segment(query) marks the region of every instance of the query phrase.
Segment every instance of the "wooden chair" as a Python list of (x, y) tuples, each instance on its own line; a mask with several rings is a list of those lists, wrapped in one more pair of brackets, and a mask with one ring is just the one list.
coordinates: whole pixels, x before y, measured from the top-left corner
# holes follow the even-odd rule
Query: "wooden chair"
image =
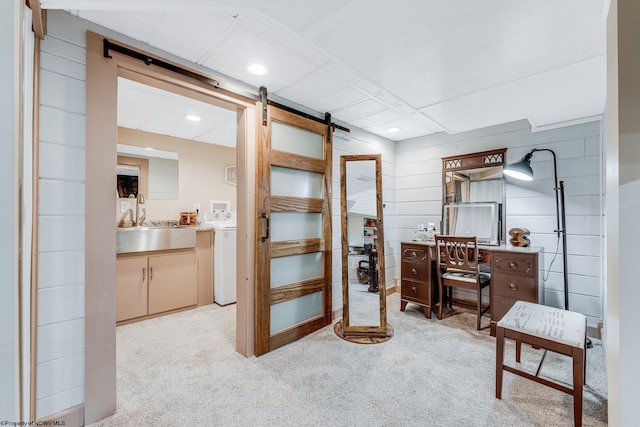
[(450, 308), (452, 304), (453, 286), (477, 291), (477, 329), (481, 330), (481, 316), (489, 310), (489, 305), (482, 310), (481, 293), (482, 289), (490, 285), (491, 274), (480, 271), (476, 237), (440, 236), (435, 236), (437, 260), (437, 271), (439, 286), (439, 304), (437, 318), (442, 319), (443, 306), (447, 304)]

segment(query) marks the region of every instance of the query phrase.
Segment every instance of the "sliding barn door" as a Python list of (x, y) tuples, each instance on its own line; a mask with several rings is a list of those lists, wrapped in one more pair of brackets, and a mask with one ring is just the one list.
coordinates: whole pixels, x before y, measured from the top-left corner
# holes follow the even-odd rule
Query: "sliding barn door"
[(256, 230), (256, 330), (255, 353), (260, 355), (311, 333), (331, 323), (331, 170), (332, 164), (331, 129), (329, 124), (309, 119), (269, 105), (265, 124), (261, 122), (258, 160)]

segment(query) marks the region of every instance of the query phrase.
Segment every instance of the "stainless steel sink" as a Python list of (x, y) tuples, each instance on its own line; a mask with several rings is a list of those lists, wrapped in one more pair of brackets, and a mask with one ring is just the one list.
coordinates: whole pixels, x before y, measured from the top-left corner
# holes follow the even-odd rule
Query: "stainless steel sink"
[(117, 228), (116, 240), (117, 244), (116, 249), (117, 253), (126, 253), (178, 249), (195, 247), (196, 241), (196, 227), (142, 226), (144, 227), (133, 227)]

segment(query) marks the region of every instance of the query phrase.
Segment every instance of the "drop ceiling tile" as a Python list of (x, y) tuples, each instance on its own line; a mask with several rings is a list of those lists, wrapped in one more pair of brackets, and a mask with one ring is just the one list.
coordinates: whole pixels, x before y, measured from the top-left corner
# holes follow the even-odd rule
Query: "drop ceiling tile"
[[(367, 77), (412, 106), (419, 107), (449, 100), (487, 88), (513, 81), (564, 65), (602, 54), (606, 51), (605, 23), (602, 17), (602, 2), (583, 3), (559, 2), (548, 0), (505, 7), (500, 3), (470, 0), (461, 0), (454, 2), (439, 2), (437, 6), (421, 0), (406, 0), (401, 8), (393, 8), (382, 2), (375, 2), (351, 17), (349, 26), (335, 28), (314, 40), (315, 44), (349, 66), (365, 71)], [(367, 28), (384, 28), (384, 31), (372, 32)], [(577, 28), (568, 33), (566, 28)]]
[[(565, 121), (582, 117), (589, 117), (603, 114), (606, 97), (606, 88), (602, 82), (606, 81), (606, 58), (602, 56), (574, 64), (479, 92), (425, 108), (423, 112), (443, 124), (450, 132), (455, 133), (491, 126), (501, 120), (505, 122), (533, 118), (534, 123), (539, 126)], [(554, 85), (555, 81), (565, 81), (561, 87)], [(554, 99), (553, 105), (549, 104), (549, 99)]]
[(268, 43), (277, 44), (284, 47), (292, 53), (313, 63), (318, 66), (322, 65), (328, 62), (330, 58), (327, 54), (319, 49), (310, 46), (298, 35), (262, 14), (242, 14), (238, 17), (238, 21), (246, 31), (250, 32), (256, 36), (267, 41)]
[(362, 92), (350, 86), (347, 86), (325, 97), (327, 101), (334, 103), (340, 106), (351, 105), (364, 100), (369, 97)]
[(387, 109), (371, 114), (366, 117), (375, 122), (380, 123), (391, 122), (389, 121), (398, 120), (404, 116), (399, 113), (391, 109)]
[(276, 91), (275, 94), (285, 99), (290, 100), (300, 105), (307, 106), (317, 101), (318, 98), (308, 93), (293, 86), (290, 86), (283, 89)]
[(361, 114), (358, 113), (353, 111), (348, 107), (344, 108), (340, 109), (334, 110), (331, 112), (334, 117), (340, 120), (348, 123), (357, 118), (361, 117)]
[(396, 107), (402, 104), (403, 104), (402, 101), (386, 92), (379, 93), (381, 94), (376, 95), (376, 98), (385, 104), (391, 107)]
[(236, 138), (236, 123), (234, 122), (232, 123), (228, 123), (209, 130), (197, 136), (197, 140), (201, 141), (229, 147), (235, 147), (237, 143)]
[(348, 14), (344, 11), (352, 2), (341, 0), (305, 1), (275, 0), (271, 0), (268, 2), (261, 2), (259, 7), (265, 14), (298, 34), (302, 34), (307, 38), (306, 32), (310, 32), (315, 33), (314, 28), (317, 27), (325, 31), (348, 20)]
[(292, 86), (297, 88), (316, 97), (321, 98), (328, 94), (334, 93), (340, 90), (347, 88), (348, 84), (340, 79), (336, 79), (333, 75), (321, 68), (318, 68), (293, 84)]
[(402, 103), (402, 104), (395, 106), (394, 109), (403, 114), (408, 115), (416, 112), (416, 109), (406, 104)]
[(356, 81), (355, 86), (362, 90), (366, 93), (373, 97), (383, 92), (383, 91), (379, 86), (375, 84), (370, 81), (363, 79), (363, 80)]
[(424, 128), (424, 126), (421, 126), (413, 120), (407, 117), (403, 116), (399, 118), (384, 123), (385, 126), (390, 127), (397, 127), (403, 129), (415, 127), (419, 127)]
[(425, 109), (411, 113), (409, 117), (413, 120), (427, 128), (431, 129), (437, 132), (446, 130), (444, 126), (433, 118), (427, 113), (428, 109)]
[(305, 106), (319, 113), (323, 114), (327, 112), (329, 112), (337, 108), (337, 105), (322, 99), (315, 99), (317, 100)]
[(364, 129), (366, 129), (377, 125), (377, 123), (367, 118), (363, 117), (361, 117), (361, 118), (353, 120), (349, 123), (357, 127)]
[(330, 61), (323, 65), (324, 69), (333, 75), (349, 83), (354, 83), (363, 78), (358, 72), (343, 64), (339, 63), (335, 61)]
[(108, 28), (137, 40), (148, 43), (151, 36), (157, 27), (157, 23), (153, 23), (153, 14), (143, 14), (132, 12), (116, 11), (82, 10), (78, 12), (78, 16)]
[[(295, 54), (285, 47), (255, 35), (238, 24), (233, 24), (225, 33), (214, 51), (208, 53), (202, 60), (202, 65), (252, 85), (257, 86), (264, 85), (272, 92), (280, 89), (312, 72), (317, 66), (306, 59)], [(253, 62), (261, 63), (269, 69), (269, 73), (265, 76), (253, 76), (247, 70), (247, 66)]]
[(203, 14), (196, 11), (173, 11), (164, 13), (160, 20), (161, 26), (150, 38), (149, 44), (186, 59), (198, 63), (211, 47), (215, 45), (234, 20), (229, 16), (212, 13)]
[(371, 99), (366, 100), (351, 106), (350, 107), (351, 110), (365, 116), (375, 112), (383, 110), (387, 108), (386, 106), (375, 100)]

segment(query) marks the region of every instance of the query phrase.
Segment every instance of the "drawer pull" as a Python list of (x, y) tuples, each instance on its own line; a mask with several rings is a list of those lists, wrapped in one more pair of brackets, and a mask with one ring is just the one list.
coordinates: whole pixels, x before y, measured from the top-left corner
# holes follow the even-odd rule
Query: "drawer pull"
[(518, 289), (518, 285), (514, 283), (512, 283), (512, 282), (508, 284), (509, 289), (513, 291), (517, 291)]
[(411, 257), (413, 258), (417, 258), (418, 256), (417, 252), (413, 251), (411, 253)]
[(415, 286), (411, 288), (411, 291), (414, 293), (418, 293), (418, 290)]
[(416, 275), (418, 274), (418, 270), (414, 268), (412, 268), (411, 271), (412, 274)]
[(519, 267), (517, 262), (512, 261), (508, 263), (510, 269), (511, 268), (513, 270), (517, 270), (518, 268)]

